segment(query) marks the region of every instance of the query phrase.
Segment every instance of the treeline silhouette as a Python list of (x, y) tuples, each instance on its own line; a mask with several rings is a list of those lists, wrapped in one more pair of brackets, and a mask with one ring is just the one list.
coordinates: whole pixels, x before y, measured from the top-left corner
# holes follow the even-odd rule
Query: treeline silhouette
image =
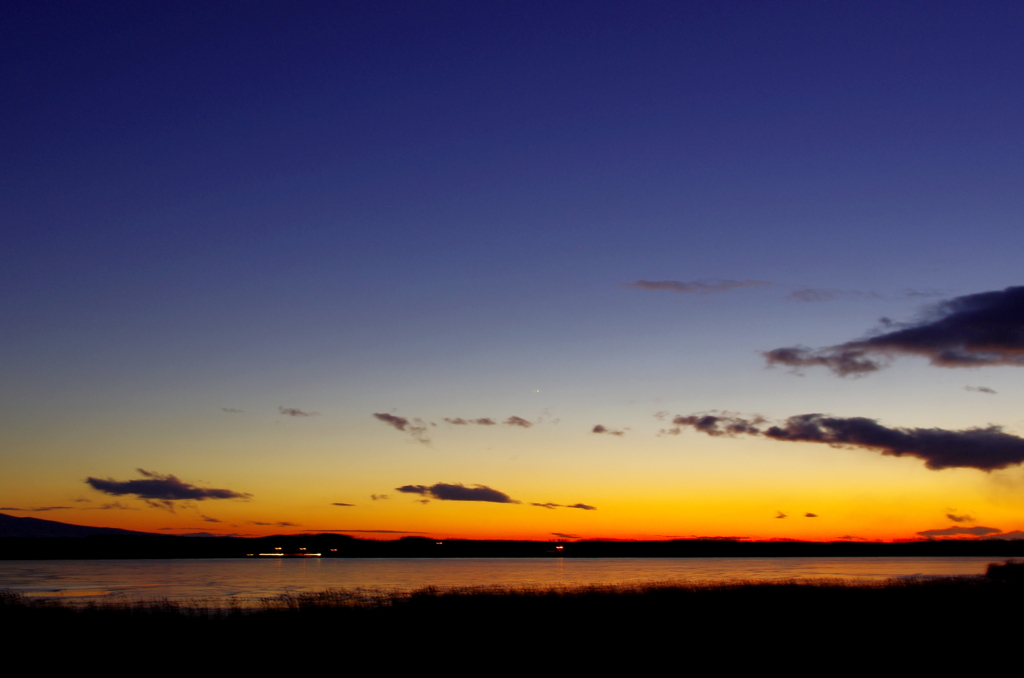
[(327, 591), (267, 599), (252, 607), (224, 607), (202, 601), (69, 605), (28, 599), (14, 594), (0, 594), (0, 617), (10, 658), (17, 655), (47, 669), (84, 668), (94, 664), (119, 670), (193, 672), (281, 670), (340, 673), (476, 673), (616, 671), (703, 675), (1019, 675), (1022, 663), (1019, 645), (1024, 587), (1020, 583), (975, 577), (861, 583), (818, 581), (772, 583), (660, 584), (537, 589), (521, 588), (425, 589), (408, 593), (369, 591)]
[(360, 539), (342, 534), (315, 534), (311, 535), (284, 535), (256, 538), (102, 535), (82, 537), (0, 537), (0, 560), (168, 558), (232, 558), (268, 552), (299, 553), (301, 549), (327, 557), (362, 558), (569, 557), (821, 557), (980, 556), (998, 558), (1024, 557), (1024, 540), (942, 540), (893, 543), (768, 541), (763, 542), (716, 539), (645, 541), (584, 541), (564, 542), (496, 540), (441, 540), (419, 537), (407, 537), (389, 540)]

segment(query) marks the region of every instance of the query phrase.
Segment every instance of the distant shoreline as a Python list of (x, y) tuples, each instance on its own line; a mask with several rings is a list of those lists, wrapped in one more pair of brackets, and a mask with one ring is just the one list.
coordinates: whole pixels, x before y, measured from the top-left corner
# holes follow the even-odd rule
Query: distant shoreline
[(245, 558), (252, 554), (269, 552), (298, 553), (302, 549), (325, 558), (693, 558), (726, 557), (780, 558), (795, 557), (948, 557), (961, 556), (990, 557), (994, 559), (1024, 557), (1024, 540), (944, 540), (889, 543), (707, 540), (625, 541), (581, 541), (563, 542), (496, 540), (440, 540), (412, 537), (384, 541), (357, 538), (341, 534), (315, 534), (252, 538), (101, 535), (82, 537), (0, 537), (0, 560), (186, 559), (203, 558)]

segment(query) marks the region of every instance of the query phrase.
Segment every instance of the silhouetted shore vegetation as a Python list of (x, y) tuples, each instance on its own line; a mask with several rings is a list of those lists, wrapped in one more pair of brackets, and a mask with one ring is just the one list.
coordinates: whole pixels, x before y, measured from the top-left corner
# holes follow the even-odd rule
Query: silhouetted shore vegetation
[[(172, 648), (173, 661), (205, 661), (209, 668), (302, 667), (304, 661), (348, 662), (355, 656), (375, 657), (382, 668), (408, 660), (422, 668), (434, 661), (477, 664), (480, 671), (561, 663), (566, 668), (649, 667), (670, 660), (678, 674), (733, 675), (747, 670), (826, 675), (868, 670), (874, 675), (943, 675), (967, 670), (975, 675), (1019, 675), (1024, 587), (1020, 583), (973, 577), (858, 582), (843, 580), (622, 585), (543, 588), (427, 588), (409, 592), (356, 589), (294, 594), (245, 603), (213, 600), (67, 603), (28, 598), (10, 593), (0, 595), (0, 616), (12, 647), (24, 647), (42, 637), (58, 640), (68, 656), (86, 656), (114, 643), (126, 661), (144, 661), (153, 650)], [(713, 670), (697, 670), (697, 662), (714, 661)]]

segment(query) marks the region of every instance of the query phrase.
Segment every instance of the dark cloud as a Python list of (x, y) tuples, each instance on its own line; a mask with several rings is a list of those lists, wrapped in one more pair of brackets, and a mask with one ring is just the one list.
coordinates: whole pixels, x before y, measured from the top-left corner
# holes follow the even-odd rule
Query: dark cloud
[(27, 512), (45, 512), (55, 510), (60, 510), (73, 509), (73, 507), (59, 506), (48, 506), (44, 507), (25, 508), (7, 507), (0, 507), (0, 510)]
[(599, 434), (606, 434), (616, 436), (624, 436), (625, 432), (622, 430), (616, 430), (610, 429), (602, 425), (598, 424), (593, 427), (592, 433)]
[(226, 413), (243, 413), (244, 411), (240, 409), (233, 408), (227, 407), (222, 407), (221, 410)]
[(403, 417), (387, 413), (373, 413), (374, 417), (399, 431), (407, 433), (420, 442), (425, 444), (430, 442), (430, 438), (426, 435), (427, 429), (426, 423), (419, 419), (410, 420)]
[(596, 507), (588, 505), (581, 503), (566, 506), (566, 508), (578, 509), (587, 510), (597, 510)]
[(383, 529), (382, 530), (364, 529), (317, 529), (310, 532), (323, 533), (370, 533), (393, 534), (431, 534), (426, 532), (407, 531)]
[(173, 510), (173, 506), (169, 502), (181, 500), (190, 500), (201, 501), (209, 499), (249, 499), (253, 495), (226, 489), (203, 488), (182, 481), (175, 476), (150, 472), (140, 468), (136, 470), (145, 478), (135, 480), (121, 481), (88, 477), (85, 482), (98, 491), (115, 496), (133, 495), (155, 507)]
[(770, 286), (772, 283), (766, 281), (750, 280), (720, 280), (704, 279), (692, 281), (676, 281), (672, 280), (658, 281), (638, 280), (631, 283), (624, 283), (624, 287), (656, 291), (669, 291), (684, 294), (705, 294), (728, 291), (742, 288)]
[(560, 538), (569, 539), (576, 539), (581, 537), (579, 535), (564, 533), (556, 532), (551, 532), (552, 535)]
[(861, 375), (881, 369), (896, 354), (926, 356), (933, 365), (941, 367), (977, 367), (991, 365), (1024, 365), (1024, 287), (1011, 287), (1004, 290), (962, 296), (940, 303), (928, 312), (924, 320), (916, 323), (897, 324), (883, 317), (882, 322), (885, 328), (897, 328), (866, 339), (852, 341), (826, 348), (815, 349), (799, 346), (779, 348), (762, 353), (769, 365), (783, 365), (797, 369), (805, 367), (824, 366), (840, 376)]
[(788, 518), (788, 515), (779, 510), (778, 512), (777, 510), (777, 515), (774, 517), (777, 519), (783, 519)]
[(809, 303), (829, 301), (839, 298), (871, 298), (878, 299), (882, 296), (874, 292), (866, 292), (854, 290), (824, 289), (814, 288), (803, 288), (795, 291), (784, 297), (789, 300)]
[(957, 523), (961, 523), (965, 522), (972, 523), (976, 521), (972, 516), (968, 515), (956, 515), (951, 513), (947, 513), (946, 517), (950, 520)]
[(335, 502), (330, 505), (342, 507), (350, 507), (355, 506), (354, 504), (339, 502)]
[(805, 517), (810, 518), (814, 518), (818, 517), (818, 515), (814, 513), (808, 512), (806, 514), (805, 512)]
[(319, 415), (319, 412), (307, 412), (297, 408), (279, 406), (278, 409), (280, 414), (293, 417), (306, 417)]
[(300, 525), (294, 523), (282, 521), (278, 522), (268, 522), (252, 521), (248, 521), (248, 525), (249, 524), (260, 526), (292, 527), (299, 527)]
[(527, 428), (531, 427), (533, 424), (529, 421), (520, 417), (512, 415), (507, 419), (503, 423), (507, 425), (516, 426)]
[(928, 469), (969, 468), (990, 471), (1004, 468), (1024, 462), (1024, 439), (1005, 432), (998, 425), (956, 431), (936, 428), (888, 428), (871, 419), (861, 417), (841, 418), (814, 413), (790, 417), (782, 424), (763, 428), (764, 419), (760, 417), (749, 419), (735, 416), (695, 415), (675, 417), (674, 423), (691, 426), (710, 435), (734, 435), (742, 433), (784, 441), (822, 443), (838, 447), (859, 447), (876, 450), (890, 456), (911, 456), (924, 460)]
[[(546, 503), (541, 503), (531, 502), (530, 505), (554, 510), (553, 509), (557, 508), (562, 507), (562, 505), (550, 502)], [(11, 510), (16, 510), (15, 508)]]
[(470, 501), (500, 503), (521, 503), (504, 493), (484, 485), (475, 485), (468, 487), (462, 484), (437, 483), (431, 486), (417, 485), (408, 485), (396, 488), (398, 492), (418, 494), (435, 499), (450, 501)]
[[(766, 422), (763, 417), (755, 416), (748, 418), (743, 418), (727, 413), (702, 414), (674, 417), (672, 421), (677, 427), (684, 426), (691, 426), (700, 431), (712, 436), (734, 436), (738, 434), (756, 434), (760, 433), (758, 426)], [(661, 431), (674, 435), (679, 434), (679, 428)]]
[(444, 421), (455, 425), (479, 425), (492, 426), (497, 424), (497, 422), (490, 418), (465, 419), (461, 418), (445, 418)]
[(205, 522), (217, 523), (221, 523), (224, 521), (201, 514), (200, 513), (200, 518)]
[(161, 510), (165, 510), (171, 513), (175, 513), (175, 504), (173, 500), (157, 499), (143, 499), (144, 503), (149, 506)]
[(385, 500), (389, 499), (389, 495), (385, 494), (371, 494), (370, 496), (373, 501)]
[(969, 536), (982, 537), (1000, 533), (1003, 531), (997, 528), (979, 526), (973, 527), (963, 527), (956, 526), (945, 528), (921, 531), (916, 534), (930, 539), (936, 537), (961, 536)]
[(969, 386), (965, 386), (965, 390), (970, 391), (983, 393), (990, 394), (997, 394), (996, 391), (988, 387), (983, 386), (975, 387)]

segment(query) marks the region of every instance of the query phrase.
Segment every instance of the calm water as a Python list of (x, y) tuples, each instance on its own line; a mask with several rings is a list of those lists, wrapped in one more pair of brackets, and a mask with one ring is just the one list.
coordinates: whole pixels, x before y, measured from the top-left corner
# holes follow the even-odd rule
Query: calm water
[(928, 558), (763, 558), (565, 559), (557, 558), (521, 559), (265, 559), (57, 561), (0, 561), (0, 588), (31, 596), (58, 597), (71, 600), (110, 599), (251, 599), (335, 588), (368, 588), (405, 591), (428, 586), (554, 586), (592, 584), (630, 584), (659, 581), (705, 581), (846, 578), (861, 580), (983, 574), (988, 563), (996, 559), (985, 557)]

